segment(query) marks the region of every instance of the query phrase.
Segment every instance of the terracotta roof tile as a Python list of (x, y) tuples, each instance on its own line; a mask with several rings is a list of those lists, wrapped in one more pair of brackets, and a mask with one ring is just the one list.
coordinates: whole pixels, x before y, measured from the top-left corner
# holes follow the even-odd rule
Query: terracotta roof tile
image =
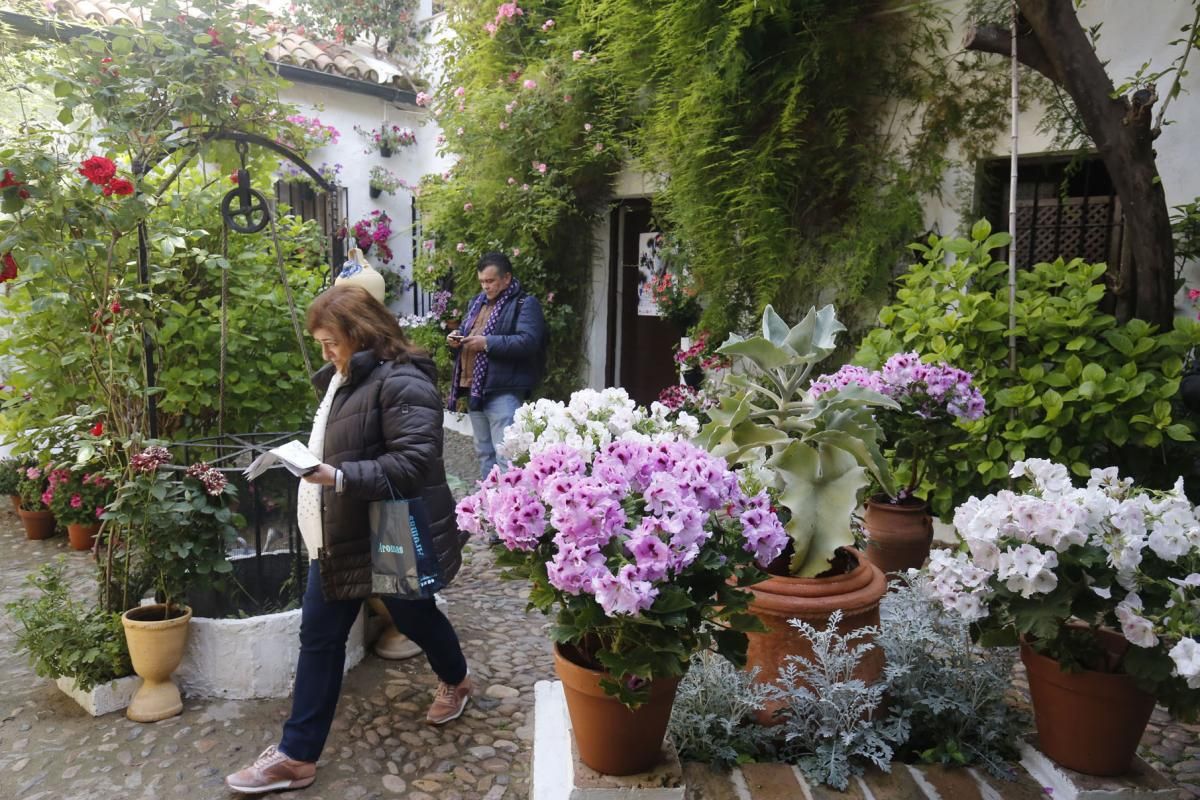
[[(273, 32), (280, 38), (268, 52), (268, 57), (277, 62), (337, 75), (364, 82), (389, 84), (401, 89), (416, 91), (421, 87), (407, 76), (404, 69), (388, 65), (382, 72), (373, 65), (383, 63), (376, 59), (367, 60), (345, 45), (325, 40), (315, 40), (281, 26)], [(53, 0), (53, 10), (57, 15), (73, 21), (106, 25), (122, 23), (137, 25), (139, 18), (128, 5), (107, 0)]]

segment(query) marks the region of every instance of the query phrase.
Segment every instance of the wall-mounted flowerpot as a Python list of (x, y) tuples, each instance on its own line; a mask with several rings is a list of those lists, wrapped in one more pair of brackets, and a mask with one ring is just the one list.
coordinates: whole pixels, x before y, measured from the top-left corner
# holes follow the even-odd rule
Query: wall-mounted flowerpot
[(647, 771), (656, 765), (661, 756), (662, 746), (678, 684), (680, 679), (657, 679), (652, 682), (650, 700), (636, 709), (630, 709), (602, 690), (600, 683), (609, 673), (581, 666), (568, 658), (556, 644), (554, 648), (555, 669), (562, 683), (571, 724), (581, 760), (596, 771), (607, 775), (628, 775)]
[(143, 679), (143, 683), (134, 696), (126, 712), (128, 719), (139, 722), (154, 722), (178, 715), (183, 709), (180, 691), (170, 677), (181, 662), (188, 635), (188, 627), (192, 614), (191, 609), (186, 607), (168, 609), (161, 603), (132, 608), (121, 616), (134, 671)]
[(91, 550), (94, 545), (96, 536), (100, 528), (100, 524), (69, 523), (67, 527), (70, 544), (73, 549), (79, 551)]
[(392, 148), (387, 146), (381, 146), (379, 150), (380, 154), (383, 158), (390, 158), (392, 155)]
[(885, 496), (875, 496), (867, 501), (863, 523), (867, 533), (868, 540), (865, 552), (866, 558), (885, 573), (902, 572), (910, 568), (919, 569), (928, 557), (933, 535), (932, 519), (925, 501), (915, 500), (893, 503)]
[(39, 511), (29, 511), (19, 507), (17, 512), (20, 517), (28, 539), (33, 540), (45, 539), (53, 536), (56, 526), (56, 520), (52, 512), (47, 510)]
[(699, 388), (703, 383), (705, 374), (703, 369), (698, 367), (686, 370), (683, 374), (683, 379), (686, 386), (693, 388)]
[(374, 186), (369, 186), (369, 194), (370, 198), (375, 199), (380, 197), (383, 191), (379, 188)]

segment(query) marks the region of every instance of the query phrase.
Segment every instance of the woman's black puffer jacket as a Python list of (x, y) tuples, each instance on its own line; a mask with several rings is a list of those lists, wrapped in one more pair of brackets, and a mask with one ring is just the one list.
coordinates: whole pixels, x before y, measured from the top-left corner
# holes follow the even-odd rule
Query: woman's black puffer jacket
[[(380, 361), (371, 350), (359, 352), (352, 357), (346, 382), (336, 391), (329, 413), (324, 442), (324, 462), (344, 472), (343, 492), (339, 495), (331, 485), (322, 488), (323, 545), (319, 558), (323, 594), (327, 600), (365, 598), (373, 592), (367, 503), (390, 498), (388, 480), (397, 497), (423, 497), (432, 525), (434, 544), (445, 583), (449, 583), (461, 565), (461, 550), (468, 536), (457, 529), (454, 501), (446, 480), (443, 458), (443, 410), (436, 384), (436, 367), (428, 357), (416, 355), (406, 362)], [(314, 384), (323, 395), (333, 375), (333, 365), (327, 365), (314, 376)]]

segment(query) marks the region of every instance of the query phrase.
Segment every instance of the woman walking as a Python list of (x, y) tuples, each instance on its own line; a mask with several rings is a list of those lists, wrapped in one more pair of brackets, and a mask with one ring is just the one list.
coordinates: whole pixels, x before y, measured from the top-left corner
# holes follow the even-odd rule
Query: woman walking
[[(316, 764), (330, 730), (341, 688), (347, 636), (364, 600), (371, 594), (372, 576), (367, 504), (392, 497), (423, 497), (432, 523), (433, 541), (445, 584), (458, 572), (466, 536), (458, 531), (442, 459), (443, 432), (442, 409), (433, 361), (410, 345), (390, 311), (361, 287), (338, 285), (319, 295), (308, 310), (307, 329), (320, 345), (327, 363), (313, 379), (324, 395), (314, 418), (308, 447), (324, 462), (302, 481), (298, 499), (298, 523), (311, 560), (304, 598), (292, 712), (279, 744), (268, 747), (252, 765), (225, 778), (229, 788), (247, 794), (302, 788), (315, 781)], [(425, 720), (432, 725), (443, 725), (461, 715), (472, 694), (467, 665), (454, 629), (432, 598), (416, 600), (382, 597), (397, 629), (421, 647), (440, 682)]]

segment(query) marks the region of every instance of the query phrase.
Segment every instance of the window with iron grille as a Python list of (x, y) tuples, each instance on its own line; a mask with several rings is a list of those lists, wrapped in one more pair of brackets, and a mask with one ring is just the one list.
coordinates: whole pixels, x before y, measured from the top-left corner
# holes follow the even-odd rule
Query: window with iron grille
[(325, 192), (317, 193), (311, 184), (304, 181), (276, 181), (275, 188), (277, 205), (286, 205), (291, 209), (292, 214), (304, 220), (315, 220), (321, 230), (323, 239), (332, 248), (330, 264), (339, 266), (344, 262), (346, 255), (345, 235), (344, 233), (348, 196), (346, 187), (338, 187), (335, 208), (339, 211), (331, 218)]
[[(1020, 159), (1018, 166), (1016, 229), (1010, 255), (1018, 269), (1062, 257), (1067, 260), (1078, 257), (1089, 263), (1118, 264), (1122, 245), (1123, 217), (1119, 199), (1104, 165), (1097, 157), (1030, 157)], [(1008, 231), (1010, 162), (1007, 158), (984, 161), (979, 169), (978, 196), (980, 214), (991, 222), (994, 230)]]

